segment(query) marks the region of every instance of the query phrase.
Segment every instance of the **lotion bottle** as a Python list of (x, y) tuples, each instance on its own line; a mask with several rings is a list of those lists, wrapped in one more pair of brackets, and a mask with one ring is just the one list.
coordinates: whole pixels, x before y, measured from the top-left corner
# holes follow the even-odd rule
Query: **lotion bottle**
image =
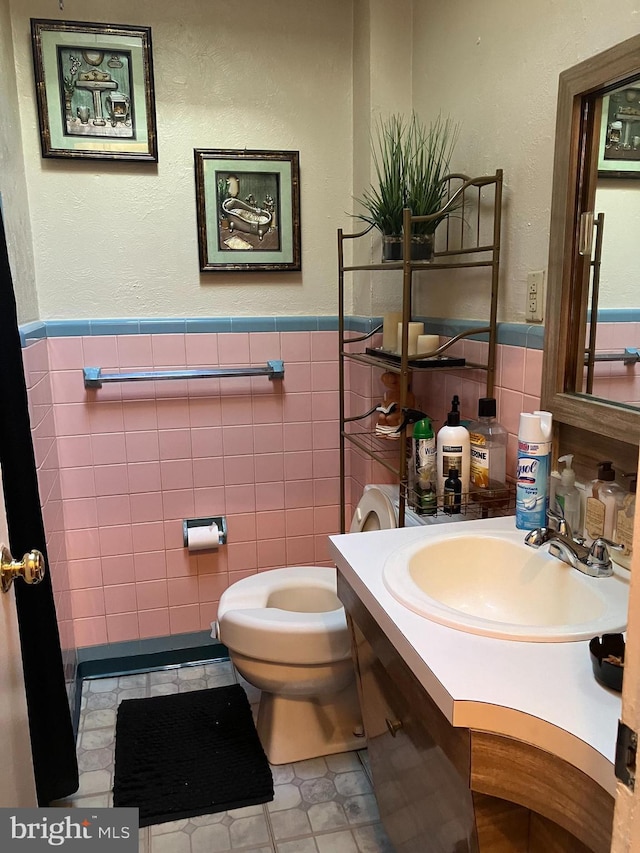
[[(610, 491), (611, 484), (615, 485), (615, 472), (610, 461), (599, 462), (597, 476), (590, 484), (590, 491), (587, 497), (585, 507), (584, 536), (588, 545), (601, 536), (612, 540), (613, 526), (613, 521), (607, 522), (607, 506), (610, 520), (614, 518), (616, 509), (615, 496), (615, 487), (611, 496), (602, 492), (605, 487)], [(604, 530), (609, 529), (609, 536)], [(606, 504), (604, 498), (608, 499)], [(616, 488), (621, 491), (620, 487)]]
[(605, 509), (604, 522), (604, 537), (608, 540), (613, 541), (618, 512), (621, 507), (626, 495), (624, 489), (614, 480), (609, 480), (600, 486), (599, 493), (600, 499), (604, 505)]
[(460, 424), (459, 399), (456, 394), (452, 399), (451, 410), (448, 414), (446, 423), (439, 431), (437, 435), (437, 461), (438, 495), (443, 497), (445, 481), (448, 477), (450, 467), (458, 470), (461, 483), (462, 503), (466, 503), (469, 490), (470, 474), (470, 439), (468, 430)]
[(558, 459), (559, 462), (564, 462), (565, 466), (561, 473), (561, 482), (557, 487), (555, 493), (555, 498), (556, 508), (569, 524), (571, 531), (577, 533), (580, 529), (580, 514), (581, 504), (580, 493), (575, 484), (575, 473), (572, 468), (573, 454), (566, 454)]

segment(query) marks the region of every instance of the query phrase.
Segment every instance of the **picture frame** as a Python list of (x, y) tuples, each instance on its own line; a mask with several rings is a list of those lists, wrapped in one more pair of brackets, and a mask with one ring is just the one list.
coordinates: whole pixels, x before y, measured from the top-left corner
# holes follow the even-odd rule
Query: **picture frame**
[(151, 35), (151, 29), (147, 27), (31, 18), (32, 48), (42, 156), (47, 158), (158, 161)]
[(598, 178), (640, 179), (640, 84), (632, 83), (603, 97), (598, 154)]
[(299, 151), (211, 149), (194, 149), (197, 222), (200, 268), (201, 272), (240, 271), (301, 271)]

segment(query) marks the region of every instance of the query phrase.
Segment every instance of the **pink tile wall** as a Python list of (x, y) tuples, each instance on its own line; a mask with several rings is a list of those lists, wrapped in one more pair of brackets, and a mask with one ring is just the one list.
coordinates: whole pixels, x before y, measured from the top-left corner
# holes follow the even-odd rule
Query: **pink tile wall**
[[(239, 578), (286, 564), (329, 564), (325, 537), (339, 529), (339, 473), (337, 332), (289, 332), (65, 338), (49, 339), (51, 376), (70, 581), (69, 598), (77, 644), (82, 646), (209, 629), (222, 591)], [(260, 377), (207, 380), (119, 383), (88, 391), (83, 386), (82, 366), (99, 365), (106, 371), (256, 364), (280, 358), (286, 363), (283, 382)], [(215, 553), (189, 553), (182, 545), (182, 519), (202, 515), (227, 515), (228, 544)]]
[(47, 539), (48, 571), (51, 577), (69, 700), (72, 708), (77, 661), (71, 600), (71, 581), (67, 559), (65, 535), (65, 522), (60, 471), (59, 450), (56, 440), (53, 400), (47, 341), (42, 339), (30, 343), (22, 351), (34, 453), (37, 468), (41, 507)]
[[(610, 400), (640, 406), (640, 363), (625, 364), (621, 361), (596, 362), (594, 370), (593, 395)], [(614, 323), (599, 323), (597, 327), (596, 347), (598, 352), (612, 352), (622, 354), (624, 348), (640, 347), (640, 323), (626, 322), (616, 322)]]

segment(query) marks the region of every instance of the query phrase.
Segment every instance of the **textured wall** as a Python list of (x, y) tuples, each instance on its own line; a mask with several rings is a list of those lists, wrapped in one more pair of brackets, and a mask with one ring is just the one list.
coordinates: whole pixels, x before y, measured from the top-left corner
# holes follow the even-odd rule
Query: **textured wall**
[(15, 78), (13, 47), (11, 37), (11, 22), (8, 0), (0, 0), (0, 82), (0, 110), (2, 117), (0, 124), (0, 194), (2, 201), (2, 210), (14, 286), (18, 308), (18, 322), (23, 323), (38, 319), (38, 303), (36, 291), (29, 216), (21, 139), (21, 129)]
[[(441, 110), (462, 124), (453, 166), (469, 174), (488, 174), (501, 167), (505, 174), (502, 268), (504, 285), (499, 319), (522, 323), (524, 316), (527, 271), (546, 269), (548, 261), (548, 240), (558, 80), (559, 72), (639, 32), (640, 18), (637, 0), (620, 0), (613, 15), (610, 6), (594, 0), (575, 0), (559, 3), (553, 0), (527, 5), (498, 0), (475, 4), (462, 0), (445, 3), (430, 2), (414, 4), (413, 101), (415, 109), (427, 117)], [(439, 316), (482, 317), (484, 304), (477, 288), (464, 286), (468, 279), (463, 270), (445, 290), (429, 292), (429, 310)]]
[[(11, 3), (18, 86), (42, 318), (141, 316), (236, 316), (335, 313), (335, 228), (351, 207), (351, 116), (352, 4), (337, 0), (314, 4), (283, 0), (276, 4), (249, 0), (240, 7), (217, 0), (185, 0), (177, 5), (169, 0), (109, 0), (99, 4), (66, 0), (63, 13), (51, 0), (17, 0)], [(159, 147), (159, 165), (57, 160), (43, 161), (40, 157), (29, 32), (30, 16), (152, 26)], [(200, 275), (198, 265), (193, 157), (193, 148), (300, 150), (303, 273), (277, 274), (244, 273)]]

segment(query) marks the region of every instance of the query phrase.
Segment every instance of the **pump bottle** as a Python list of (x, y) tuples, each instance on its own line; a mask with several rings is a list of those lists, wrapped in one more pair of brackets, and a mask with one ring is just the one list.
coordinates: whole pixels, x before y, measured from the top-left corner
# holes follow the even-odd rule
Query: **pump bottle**
[(590, 492), (587, 497), (585, 509), (584, 536), (589, 544), (599, 537), (612, 539), (618, 506), (621, 502), (624, 495), (623, 489), (615, 483), (615, 472), (610, 461), (603, 461), (598, 466), (597, 477), (590, 483)]
[(555, 493), (555, 498), (556, 508), (564, 517), (568, 523), (571, 530), (576, 533), (580, 530), (580, 512), (581, 506), (580, 493), (575, 485), (575, 473), (572, 468), (573, 454), (566, 454), (558, 459), (559, 462), (564, 462), (565, 466), (561, 473), (561, 482), (557, 487)]
[(458, 470), (461, 483), (462, 503), (466, 503), (469, 490), (470, 474), (470, 439), (468, 430), (460, 424), (459, 399), (457, 395), (452, 398), (451, 410), (448, 414), (446, 423), (437, 433), (437, 463), (438, 495), (443, 497), (445, 481), (448, 476), (450, 467)]

